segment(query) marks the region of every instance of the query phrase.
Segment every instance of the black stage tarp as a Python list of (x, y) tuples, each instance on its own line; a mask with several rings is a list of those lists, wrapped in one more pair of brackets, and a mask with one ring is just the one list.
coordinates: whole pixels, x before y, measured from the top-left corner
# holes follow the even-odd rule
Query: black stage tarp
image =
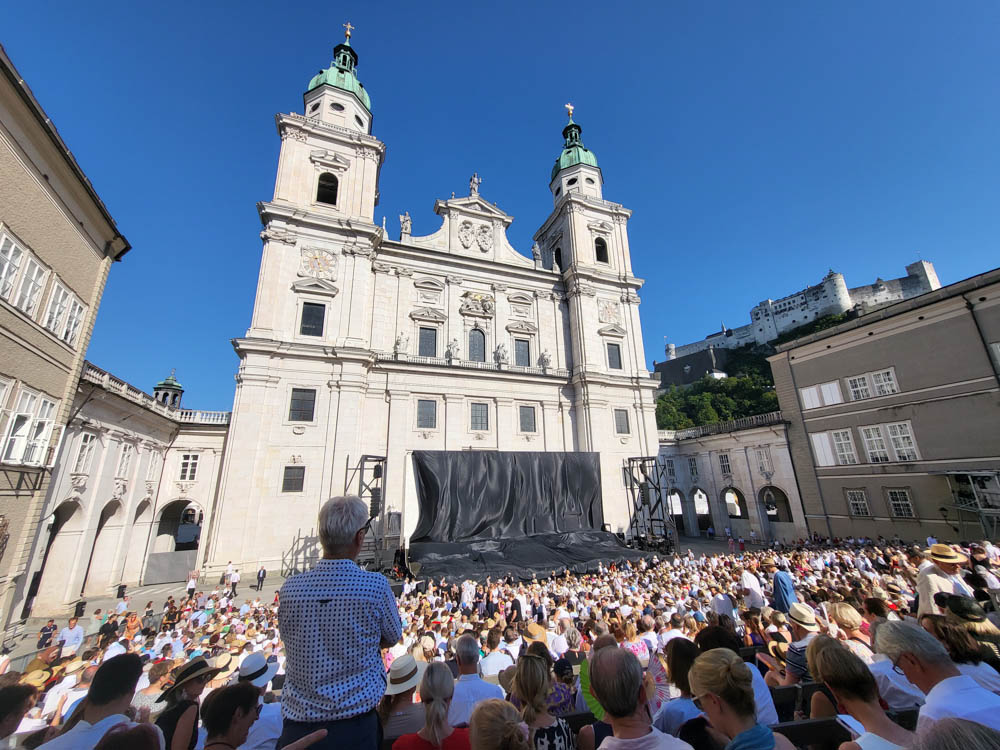
[(626, 547), (610, 532), (600, 531), (603, 523), (599, 454), (582, 452), (414, 451), (413, 460), (420, 511), (417, 527), (411, 536), (408, 559), (419, 566), (418, 576), (447, 579), (498, 577), (509, 574), (523, 579), (566, 569), (578, 573), (594, 569), (599, 561), (638, 560), (644, 554)]

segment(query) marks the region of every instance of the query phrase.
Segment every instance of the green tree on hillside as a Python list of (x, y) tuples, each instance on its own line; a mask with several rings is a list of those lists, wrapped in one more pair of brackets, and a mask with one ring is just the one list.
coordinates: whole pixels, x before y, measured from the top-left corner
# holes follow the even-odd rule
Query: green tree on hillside
[(778, 400), (771, 382), (758, 374), (749, 374), (717, 380), (707, 377), (685, 388), (674, 386), (662, 395), (657, 403), (656, 413), (658, 428), (674, 430), (732, 420), (778, 410)]

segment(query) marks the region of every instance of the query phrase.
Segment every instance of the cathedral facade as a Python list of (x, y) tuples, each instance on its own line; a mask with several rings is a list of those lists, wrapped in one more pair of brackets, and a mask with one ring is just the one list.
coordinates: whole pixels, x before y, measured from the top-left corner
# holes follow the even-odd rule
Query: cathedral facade
[(374, 219), (386, 146), (372, 134), (371, 100), (357, 76), (358, 56), (348, 38), (334, 49), (335, 61), (313, 78), (304, 97), (304, 112), (277, 115), (281, 146), (273, 199), (259, 205), (263, 251), (252, 322), (245, 336), (233, 342), (240, 359), (232, 418), (215, 503), (203, 539), (202, 572), (210, 577), (231, 562), (285, 572), (302, 567), (318, 554), (315, 521), (319, 507), (331, 495), (356, 492), (362, 456), (384, 457), (381, 511), (398, 525), (395, 531), (404, 543), (417, 524), (418, 506), (410, 456), (414, 450), (599, 451), (605, 519), (616, 532), (628, 527), (629, 501), (623, 470), (626, 457), (657, 455), (654, 385), (646, 368), (638, 311), (641, 280), (632, 273), (627, 227), (630, 210), (603, 198), (603, 175), (571, 113), (549, 183), (554, 209), (535, 234), (531, 252), (518, 252), (505, 236), (513, 218), (479, 195), (480, 179), (473, 174), (466, 195), (434, 202), (442, 226), (430, 236), (413, 236), (409, 214), (400, 217), (400, 232), (393, 238)]

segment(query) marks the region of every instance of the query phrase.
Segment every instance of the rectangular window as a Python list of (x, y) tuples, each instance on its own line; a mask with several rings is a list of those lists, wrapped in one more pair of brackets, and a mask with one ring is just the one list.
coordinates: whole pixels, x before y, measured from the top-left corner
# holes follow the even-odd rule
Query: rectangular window
[(859, 376), (848, 378), (848, 384), (852, 400), (861, 400), (871, 398), (871, 392), (869, 388), (867, 376)]
[(83, 433), (74, 467), (74, 473), (81, 474), (86, 474), (90, 472), (96, 441), (96, 435), (92, 433)]
[(302, 308), (300, 327), (300, 335), (307, 336), (322, 337), (324, 334), (325, 312), (326, 305), (319, 303), (304, 302)]
[(630, 434), (629, 413), (627, 409), (614, 409), (614, 415), (616, 434)]
[(913, 461), (918, 460), (918, 455), (910, 424), (905, 422), (888, 424), (887, 423), (886, 427), (897, 461)]
[(436, 410), (437, 402), (434, 400), (417, 400), (417, 425), (418, 429), (436, 429)]
[(812, 386), (799, 389), (803, 410), (816, 408), (822, 405), (820, 397), (819, 388), (816, 386)]
[(25, 463), (38, 465), (45, 462), (45, 455), (52, 432), (54, 421), (55, 403), (43, 397), (39, 402), (35, 418), (32, 423), (29, 434), (27, 448), (23, 459)]
[(45, 271), (39, 263), (32, 258), (28, 258), (20, 283), (20, 287), (16, 302), (16, 306), (29, 316), (33, 316), (42, 290)]
[(39, 398), (37, 394), (22, 388), (13, 409), (5, 442), (3, 456), (3, 461), (13, 463), (21, 463), (26, 451), (32, 418), (38, 405)]
[(880, 396), (891, 395), (899, 392), (893, 370), (889, 369), (888, 370), (878, 371), (871, 374), (873, 384), (876, 395)]
[(418, 355), (425, 357), (437, 357), (437, 329), (432, 327), (419, 327), (418, 351)]
[(78, 332), (82, 322), (85, 308), (82, 304), (75, 300), (71, 300), (69, 311), (61, 337), (65, 342), (71, 346), (75, 345)]
[(759, 473), (769, 473), (773, 472), (773, 469), (770, 456), (769, 451), (766, 447), (755, 448), (755, 456)]
[(133, 445), (124, 442), (121, 447), (121, 451), (117, 468), (115, 475), (116, 478), (126, 478), (128, 473), (129, 468), (134, 449)]
[(304, 487), (304, 482), (305, 466), (284, 466), (281, 493), (295, 493), (302, 492)]
[(471, 416), (470, 429), (473, 430), (484, 431), (489, 429), (488, 404), (484, 403), (472, 403), (470, 406), (470, 418)]
[(666, 459), (665, 462), (666, 471), (669, 479), (672, 481), (676, 481), (676, 472), (674, 462), (672, 459)]
[(832, 432), (833, 443), (836, 455), (837, 464), (842, 465), (852, 465), (858, 463), (853, 443), (851, 431), (847, 429), (845, 430), (837, 430)]
[(61, 333), (60, 325), (66, 312), (70, 302), (71, 295), (65, 288), (56, 283), (51, 294), (44, 325), (48, 329), (57, 335)]
[(200, 454), (182, 454), (180, 473), (180, 481), (195, 481), (197, 476), (197, 471)]
[(305, 422), (312, 422), (314, 419), (316, 389), (293, 388), (291, 392), (288, 421)]
[(881, 427), (877, 426), (860, 427), (861, 431), (864, 440), (866, 452), (870, 463), (885, 463), (890, 461), (885, 441), (883, 437)]
[(866, 491), (863, 489), (845, 489), (848, 502), (849, 514), (853, 516), (871, 517), (871, 514)]
[(22, 250), (6, 235), (0, 235), (0, 299), (9, 300), (13, 290), (15, 278), (21, 262), (23, 254)]
[(887, 489), (887, 496), (890, 513), (893, 517), (904, 518), (911, 518), (915, 517), (909, 492), (907, 489), (897, 489)]
[(523, 433), (532, 433), (536, 432), (535, 407), (522, 405), (519, 408), (519, 419), (520, 431)]
[(527, 339), (514, 339), (514, 364), (517, 366), (527, 367), (531, 366), (530, 351), (530, 341)]
[(843, 402), (839, 381), (833, 381), (819, 385), (824, 405), (832, 405), (839, 404)]
[(720, 468), (721, 473), (725, 475), (731, 475), (732, 473), (730, 461), (730, 456), (725, 453), (720, 453), (718, 456)]
[(607, 343), (607, 349), (609, 369), (622, 370), (621, 352), (620, 345), (616, 343)]
[(823, 467), (835, 465), (836, 462), (831, 444), (829, 433), (816, 433), (810, 435), (813, 450), (817, 466)]
[(158, 452), (152, 449), (149, 453), (149, 459), (147, 467), (146, 481), (156, 481), (160, 458)]
[(697, 459), (694, 457), (688, 457), (688, 466), (689, 474), (691, 479), (696, 481), (698, 477), (698, 470)]

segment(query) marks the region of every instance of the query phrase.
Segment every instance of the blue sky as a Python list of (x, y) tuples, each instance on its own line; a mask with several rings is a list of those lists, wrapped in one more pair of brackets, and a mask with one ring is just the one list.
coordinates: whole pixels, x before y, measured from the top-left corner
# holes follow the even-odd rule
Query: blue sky
[(605, 177), (605, 197), (629, 207), (633, 269), (646, 280), (641, 311), (648, 360), (663, 359), (663, 337), (680, 344), (747, 321), (749, 308), (764, 298), (784, 296), (820, 279), (830, 267), (844, 273), (850, 286), (902, 275), (904, 265), (920, 257), (933, 261), (944, 284), (999, 266), (1000, 100), (997, 95), (1000, 6), (995, 3), (864, 2), (502, 3), (395, 2), (274, 4), (248, 0), (240, 3), (20, 2), (5, 8), (0, 39), (135, 247), (111, 275), (88, 356), (94, 363), (147, 390), (174, 367), (187, 390), (186, 406), (231, 409), (237, 360), (229, 342), (249, 326), (261, 248), (255, 202), (271, 198), (279, 143), (272, 115), (302, 109), (301, 96), (312, 74), (328, 65), (346, 19), (354, 23), (360, 78), (372, 96), (375, 134), (389, 145), (376, 219), (384, 213), (394, 234), (399, 213), (410, 210), (415, 235), (436, 230), (433, 200), (466, 191), (473, 170), (483, 176), (482, 195), (516, 218), (508, 236), (523, 253), (552, 206), (547, 181), (561, 144), (565, 102), (574, 102), (586, 145), (596, 152)]

